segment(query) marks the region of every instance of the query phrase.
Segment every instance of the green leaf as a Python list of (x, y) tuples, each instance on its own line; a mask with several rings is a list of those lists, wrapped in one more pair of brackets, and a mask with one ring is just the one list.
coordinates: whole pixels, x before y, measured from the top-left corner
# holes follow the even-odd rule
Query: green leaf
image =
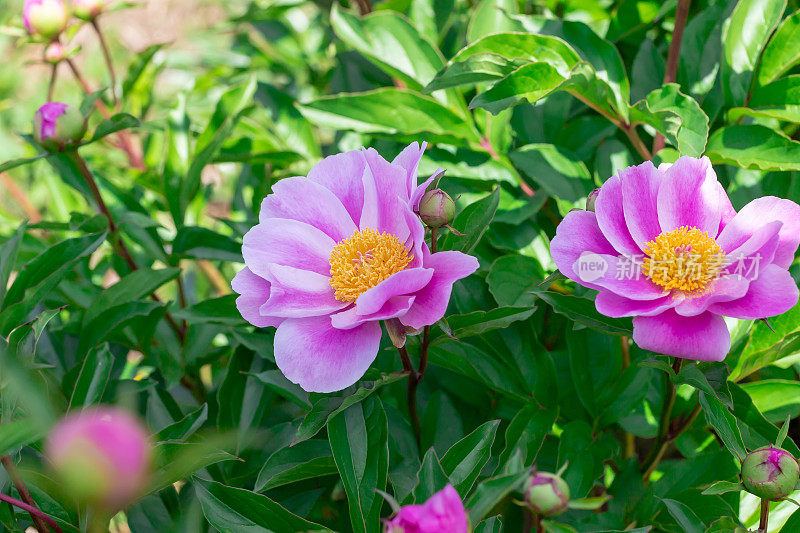
[(480, 482), (473, 492), (465, 501), (465, 506), (468, 510), (470, 523), (476, 524), (490, 513), (495, 506), (514, 492), (518, 490), (521, 485), (528, 475), (528, 470), (497, 476)]
[(387, 480), (389, 456), (387, 419), (380, 400), (373, 397), (366, 401), (351, 406), (331, 419), (328, 424), (328, 432), (331, 449), (347, 495), (352, 527), (355, 533), (376, 533), (381, 530), (380, 515), (383, 499), (374, 489), (385, 490)]
[(499, 467), (504, 467), (517, 449), (522, 451), (521, 459), (524, 466), (528, 467), (532, 465), (546, 437), (550, 432), (557, 417), (557, 410), (545, 409), (532, 402), (527, 404), (514, 416), (505, 432), (505, 447), (499, 457)]
[(158, 460), (158, 464), (151, 477), (148, 493), (158, 492), (178, 481), (184, 480), (196, 471), (221, 462), (234, 460), (237, 458), (224, 449), (232, 447), (234, 439), (227, 435), (206, 435), (202, 442), (192, 443), (164, 442), (154, 447), (154, 455)]
[(489, 89), (475, 96), (469, 103), (470, 109), (483, 108), (495, 115), (508, 108), (524, 102), (534, 103), (558, 89), (563, 87), (569, 78), (562, 75), (550, 64), (542, 62), (532, 62), (518, 68), (497, 82)]
[(413, 490), (414, 501), (419, 504), (426, 501), (437, 492), (443, 489), (450, 481), (442, 466), (434, 448), (430, 447), (424, 456), (421, 465), (417, 474), (418, 483)]
[(253, 375), (271, 389), (282, 396), (300, 407), (309, 410), (313, 408), (309, 400), (309, 393), (305, 391), (298, 385), (288, 380), (280, 370), (275, 369), (261, 372)]
[[(137, 301), (135, 300), (116, 305), (106, 310), (102, 315), (96, 316), (82, 326), (82, 333), (79, 341), (78, 350), (80, 354), (84, 354), (101, 342), (127, 326), (130, 322), (138, 318), (147, 316), (160, 309), (164, 310), (164, 304), (155, 301), (147, 300)], [(144, 333), (140, 329), (137, 333)]]
[(770, 319), (770, 326), (761, 321), (754, 322), (743, 340), (740, 349), (734, 351), (730, 364), (731, 370), (730, 381), (737, 381), (768, 365), (796, 354), (800, 348), (800, 303), (787, 312)]
[(49, 157), (50, 154), (44, 153), (36, 156), (30, 157), (21, 158), (10, 160), (0, 164), (0, 172), (4, 172), (23, 166), (27, 165), (41, 159)]
[(118, 281), (98, 294), (87, 308), (83, 321), (84, 327), (97, 317), (103, 316), (117, 306), (127, 304), (134, 300), (138, 300), (147, 297), (162, 285), (178, 277), (181, 271), (179, 268), (152, 269), (142, 268), (126, 275)]
[(337, 474), (337, 468), (332, 456), (329, 441), (320, 439), (311, 439), (287, 448), (283, 448), (271, 455), (259, 472), (255, 485), (255, 492), (261, 492), (299, 481)]
[(723, 30), (723, 61), (721, 71), (726, 103), (733, 105), (741, 105), (747, 99), (758, 60), (767, 40), (779, 22), (786, 6), (786, 0), (741, 0), (736, 5)]
[(97, 127), (91, 139), (83, 144), (91, 144), (111, 134), (127, 129), (136, 128), (141, 126), (141, 122), (135, 117), (126, 113), (119, 113), (107, 119), (104, 119)]
[(791, 380), (773, 379), (767, 379), (742, 384), (741, 386), (750, 396), (758, 410), (764, 413), (781, 409), (792, 406), (796, 406), (800, 407), (800, 382)]
[(24, 235), (27, 229), (27, 222), (23, 222), (18, 227), (14, 234), (6, 240), (0, 246), (0, 310), (3, 307), (5, 295), (11, 273), (15, 270), (15, 266)]
[(740, 430), (737, 424), (736, 417), (728, 411), (724, 404), (713, 396), (708, 396), (702, 390), (699, 394), (700, 401), (707, 421), (714, 428), (727, 449), (741, 461), (747, 454)]
[(363, 401), (382, 386), (398, 381), (407, 377), (404, 373), (384, 374), (380, 379), (373, 382), (364, 383), (353, 392), (342, 396), (325, 396), (314, 402), (311, 410), (306, 415), (298, 429), (293, 441), (293, 445), (310, 438), (317, 434), (333, 417), (352, 406)]
[(176, 311), (172, 314), (175, 319), (181, 320), (185, 320), (190, 323), (211, 323), (236, 326), (246, 324), (237, 308), (235, 302), (238, 295), (234, 294), (229, 294), (221, 297), (208, 299), (199, 302)]
[(501, 306), (532, 306), (537, 298), (530, 291), (536, 288), (545, 278), (545, 274), (539, 261), (531, 257), (520, 255), (508, 255), (499, 258), (493, 263), (486, 279), (488, 284), (490, 293)]
[(800, 62), (800, 10), (784, 19), (764, 49), (758, 69), (758, 85), (766, 85), (778, 78)]
[(46, 435), (46, 431), (38, 424), (26, 419), (21, 419), (8, 422), (4, 422), (0, 427), (0, 455), (4, 455), (15, 452), (19, 448), (27, 445), (42, 438)]
[(334, 129), (346, 130), (367, 133), (416, 136), (420, 134), (427, 134), (429, 142), (446, 141), (461, 144), (465, 141), (478, 142), (479, 136), (475, 129), (456, 113), (433, 98), (408, 90), (392, 88), (383, 88), (361, 93), (336, 95), (320, 98), (298, 106), (303, 115), (311, 122)]
[(184, 226), (179, 229), (173, 243), (172, 252), (174, 256), (202, 259), (238, 262), (243, 262), (241, 247), (241, 243), (228, 236), (223, 235), (206, 228), (193, 226)]
[(467, 29), (467, 42), (473, 42), (488, 34), (503, 32), (517, 29), (518, 24), (513, 21), (508, 17), (507, 13), (518, 13), (518, 8), (516, 0), (482, 0), (478, 5), (469, 20), (469, 25)]
[(706, 154), (714, 164), (729, 164), (740, 167), (767, 171), (788, 170), (800, 170), (800, 144), (779, 132), (765, 126), (752, 124), (730, 126), (718, 129), (709, 139)]
[(529, 318), (535, 310), (535, 307), (500, 307), (487, 311), (476, 311), (463, 315), (450, 315), (446, 320), (449, 327), (451, 335), (459, 339), (481, 334), (499, 328), (505, 328), (512, 323)]
[(733, 108), (729, 112), (728, 117), (730, 121), (737, 121), (746, 116), (769, 118), (796, 123), (800, 123), (800, 76), (794, 75), (774, 81), (766, 86), (759, 86), (754, 89), (752, 96), (746, 107)]
[(449, 64), (441, 70), (431, 82), (423, 90), (424, 95), (435, 91), (468, 85), (475, 85), (479, 83), (495, 81), (501, 79), (510, 73), (526, 64), (524, 59), (508, 59), (491, 53), (471, 55), (462, 61)]
[(491, 456), (491, 449), (500, 420), (495, 420), (484, 423), (468, 435), (453, 445), (441, 459), (441, 465), (456, 490), (463, 496), (467, 495)]
[(530, 291), (546, 302), (558, 313), (589, 327), (617, 335), (632, 336), (632, 323), (628, 320), (608, 317), (597, 312), (593, 300), (583, 297), (538, 289)]
[(532, 179), (550, 195), (573, 203), (587, 196), (595, 188), (595, 184), (585, 164), (576, 156), (565, 149), (551, 144), (529, 144), (509, 153), (510, 159), (521, 172)]
[(682, 155), (688, 155), (694, 157), (699, 157), (704, 153), (709, 131), (709, 120), (695, 99), (680, 92), (678, 84), (671, 83), (649, 93), (645, 99), (636, 103), (631, 109), (630, 115), (632, 121), (645, 123), (650, 125), (663, 134), (668, 141), (675, 146)]
[(325, 527), (306, 520), (292, 513), (277, 503), (263, 495), (239, 488), (227, 486), (217, 482), (194, 478), (195, 492), (202, 507), (203, 513), (210, 524), (221, 533), (233, 533), (242, 531), (271, 533), (294, 533), (300, 531), (330, 531)]
[(790, 423), (791, 419), (791, 415), (787, 415), (786, 419), (784, 422), (774, 443), (776, 447), (781, 447), (784, 441), (787, 436)]
[(675, 500), (665, 498), (661, 500), (666, 507), (669, 513), (675, 520), (685, 533), (703, 533), (705, 529), (705, 525), (687, 505)]
[(570, 500), (568, 504), (570, 509), (581, 510), (595, 510), (599, 509), (611, 499), (610, 495), (607, 494), (602, 496), (596, 497), (582, 498)]
[[(755, 449), (775, 442), (779, 434), (779, 429), (765, 418), (755, 405), (749, 395), (739, 386), (731, 382), (730, 389), (734, 404), (733, 412), (737, 419), (738, 425), (742, 430), (741, 434), (747, 449)], [(789, 436), (784, 441), (782, 447), (795, 456), (800, 456), (800, 450)]]
[(449, 232), (440, 242), (440, 249), (447, 250), (457, 250), (469, 254), (477, 245), (493, 219), (499, 205), (500, 191), (498, 186), (492, 193), (477, 201), (472, 203), (465, 208), (455, 217), (452, 226), (465, 235), (461, 236)]
[(70, 408), (77, 408), (99, 403), (102, 398), (109, 381), (113, 363), (113, 357), (106, 344), (93, 351), (84, 358), (69, 402)]
[(154, 437), (155, 442), (176, 441), (183, 441), (192, 435), (205, 424), (208, 419), (208, 404), (203, 404), (200, 408), (188, 414), (180, 420), (169, 425), (158, 432)]
[(738, 482), (722, 481), (718, 481), (713, 484), (707, 488), (701, 493), (704, 495), (717, 495), (724, 494), (729, 492), (740, 491), (745, 490), (744, 486)]

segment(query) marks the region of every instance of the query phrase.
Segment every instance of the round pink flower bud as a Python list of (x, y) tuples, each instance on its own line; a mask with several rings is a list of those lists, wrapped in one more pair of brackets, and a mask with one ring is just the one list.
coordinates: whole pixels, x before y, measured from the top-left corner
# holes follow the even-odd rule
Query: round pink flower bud
[(420, 200), (419, 205), (419, 215), (422, 220), (428, 227), (437, 228), (447, 225), (453, 220), (455, 212), (455, 204), (451, 197), (441, 189), (434, 189), (425, 193)]
[(86, 120), (78, 109), (59, 102), (50, 102), (41, 106), (36, 113), (34, 119), (33, 131), (35, 139), (47, 150), (56, 151), (78, 144), (84, 136), (86, 128)]
[(47, 46), (44, 51), (44, 58), (45, 62), (52, 64), (57, 64), (62, 61), (65, 57), (65, 51), (63, 46), (59, 41), (54, 41)]
[(790, 453), (785, 450), (771, 446), (767, 446), (758, 449), (748, 454), (742, 463), (741, 480), (747, 491), (761, 498), (769, 500), (780, 500), (786, 497), (794, 490), (800, 476), (800, 468), (797, 461)]
[(72, 0), (72, 7), (74, 15), (78, 18), (84, 20), (91, 20), (97, 17), (103, 12), (106, 2), (103, 0)]
[(567, 509), (570, 498), (570, 493), (569, 488), (565, 481), (560, 477), (554, 474), (543, 472), (534, 472), (528, 479), (525, 488), (525, 502), (533, 513), (545, 516), (555, 516), (561, 514)]
[(45, 447), (45, 454), (66, 491), (80, 502), (101, 506), (110, 511), (121, 509), (134, 500), (145, 487), (149, 477), (152, 448), (148, 435), (139, 421), (125, 411), (111, 407), (101, 407), (95, 410), (71, 414), (61, 421), (50, 434)]
[(590, 192), (586, 201), (586, 211), (595, 212), (595, 203), (601, 189), (597, 188)]
[(66, 28), (69, 17), (68, 9), (62, 0), (26, 0), (23, 9), (23, 21), (26, 29), (30, 35), (47, 39), (52, 39), (62, 32)]
[(394, 518), (385, 523), (384, 533), (468, 533), (469, 525), (466, 512), (462, 502), (457, 492), (450, 484), (443, 489), (436, 493), (424, 503), (420, 505), (409, 505), (402, 507)]

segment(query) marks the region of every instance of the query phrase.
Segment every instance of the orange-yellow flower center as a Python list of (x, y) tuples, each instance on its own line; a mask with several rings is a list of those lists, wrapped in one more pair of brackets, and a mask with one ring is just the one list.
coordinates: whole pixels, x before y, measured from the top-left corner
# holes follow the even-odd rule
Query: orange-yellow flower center
[(330, 255), (331, 276), (330, 283), (338, 300), (346, 302), (353, 302), (364, 292), (405, 268), (413, 258), (396, 236), (384, 232), (380, 233), (368, 228), (356, 232), (350, 237), (338, 243), (333, 249)]
[(725, 254), (715, 240), (699, 229), (683, 226), (669, 232), (662, 233), (645, 245), (645, 258), (642, 264), (642, 272), (654, 283), (663, 287), (666, 292), (675, 289), (685, 292), (702, 292), (710, 282), (717, 278), (724, 266)]

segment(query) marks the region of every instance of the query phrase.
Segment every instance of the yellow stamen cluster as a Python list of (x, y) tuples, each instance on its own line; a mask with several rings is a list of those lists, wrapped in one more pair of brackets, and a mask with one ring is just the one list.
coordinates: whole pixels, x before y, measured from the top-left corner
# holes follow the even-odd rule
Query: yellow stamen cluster
[(350, 237), (338, 243), (330, 253), (331, 276), (330, 285), (335, 291), (336, 299), (346, 302), (353, 302), (364, 292), (405, 268), (413, 258), (396, 236), (384, 232), (380, 233), (368, 228), (356, 232)]
[(653, 240), (646, 243), (644, 252), (646, 256), (642, 264), (642, 273), (654, 283), (663, 287), (666, 292), (675, 289), (688, 293), (702, 292), (712, 280), (718, 278), (724, 265), (725, 254), (715, 240), (699, 229), (683, 226), (671, 231), (660, 234)]

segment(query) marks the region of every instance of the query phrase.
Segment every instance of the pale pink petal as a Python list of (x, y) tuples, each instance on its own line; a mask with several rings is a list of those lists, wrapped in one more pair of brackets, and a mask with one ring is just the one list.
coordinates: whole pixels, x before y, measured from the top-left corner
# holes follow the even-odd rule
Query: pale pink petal
[(322, 185), (331, 191), (342, 203), (356, 225), (360, 225), (361, 216), (364, 205), (364, 190), (362, 178), (366, 164), (363, 154), (360, 150), (355, 150), (326, 157), (309, 171), (308, 178)]
[[(752, 261), (757, 261), (762, 265), (772, 264), (780, 239), (780, 231), (783, 223), (779, 221), (772, 221), (758, 228), (752, 235), (748, 236), (731, 231), (720, 237), (718, 243), (723, 250), (728, 249), (725, 260), (726, 264), (725, 272), (733, 272), (742, 262), (747, 268)], [(739, 239), (746, 239), (740, 243)], [(729, 240), (736, 239), (736, 241)], [(735, 246), (737, 247), (731, 250)]]
[(629, 167), (618, 173), (622, 188), (624, 216), (631, 236), (634, 241), (642, 251), (646, 243), (652, 240), (662, 232), (658, 220), (658, 192), (665, 177), (648, 161), (637, 166)]
[(246, 264), (253, 272), (265, 278), (269, 277), (268, 264), (273, 263), (311, 271), (326, 275), (330, 273), (329, 255), (336, 243), (327, 235), (320, 230), (306, 223), (288, 219), (268, 219), (249, 230), (243, 239), (242, 253)]
[(671, 296), (662, 296), (661, 298), (648, 300), (635, 300), (624, 297), (609, 291), (601, 291), (597, 296), (595, 303), (596, 308), (601, 314), (612, 317), (617, 318), (633, 316), (645, 316), (659, 313), (674, 306), (675, 303)]
[(759, 319), (779, 315), (791, 309), (798, 301), (798, 288), (789, 272), (777, 265), (773, 264), (759, 268), (758, 277), (750, 282), (748, 292), (742, 297), (732, 301), (717, 303), (709, 307), (709, 311), (740, 319)]
[(395, 158), (391, 163), (395, 165), (400, 166), (406, 171), (407, 177), (406, 183), (409, 197), (413, 193), (417, 186), (418, 167), (423, 154), (427, 146), (426, 141), (420, 144), (416, 142), (412, 142), (399, 154)]
[(595, 201), (595, 212), (599, 228), (618, 253), (632, 255), (641, 254), (642, 250), (632, 238), (626, 219), (623, 204), (622, 182), (619, 176), (614, 176), (603, 184)]
[(675, 311), (679, 314), (685, 316), (696, 316), (706, 311), (712, 304), (734, 300), (740, 298), (746, 294), (748, 290), (749, 282), (747, 279), (735, 277), (720, 277), (720, 279), (713, 281), (707, 289), (701, 294), (693, 296), (686, 296), (676, 301)]
[(434, 270), (430, 268), (414, 268), (397, 272), (377, 285), (361, 294), (355, 302), (358, 313), (364, 315), (376, 312), (391, 298), (399, 295), (415, 293), (426, 286), (434, 274)]
[(425, 193), (433, 180), (446, 171), (440, 167), (428, 178), (413, 191), (411, 197), (410, 204), (413, 210), (416, 212), (419, 210), (419, 204), (422, 197)]
[(250, 323), (258, 327), (278, 326), (283, 319), (269, 316), (262, 316), (259, 311), (260, 307), (265, 303), (270, 296), (270, 283), (265, 279), (258, 276), (246, 267), (236, 274), (231, 283), (233, 290), (240, 295), (236, 300), (237, 308), (244, 319)]
[(429, 283), (422, 289), (415, 294), (416, 298), (413, 305), (406, 314), (400, 317), (401, 323), (416, 329), (432, 324), (441, 319), (446, 311), (454, 282), (468, 276), (477, 270), (479, 266), (478, 260), (472, 256), (455, 251), (449, 251), (439, 252), (429, 255), (426, 250), (423, 264), (426, 269), (432, 268), (434, 273)]
[[(367, 167), (372, 183), (367, 178), (367, 174), (365, 170), (365, 188), (366, 200), (376, 212), (377, 218), (377, 225), (370, 224), (366, 226), (362, 218), (361, 229), (369, 227), (380, 232), (386, 232), (394, 235), (404, 242), (410, 233), (400, 206), (408, 204), (410, 196), (407, 186), (407, 178), (405, 169), (398, 165), (394, 165), (386, 161), (374, 149), (370, 148), (364, 151), (364, 156), (367, 163)], [(370, 186), (375, 188), (367, 190)]]
[(331, 314), (349, 305), (335, 298), (334, 291), (330, 284), (330, 277), (313, 272), (275, 264), (270, 264), (269, 269), (270, 273), (271, 291), (268, 301), (263, 304), (260, 309), (260, 314), (292, 318), (297, 318), (305, 316), (317, 316)]
[(730, 335), (723, 317), (707, 311), (697, 316), (687, 317), (679, 315), (673, 310), (667, 310), (655, 316), (638, 316), (633, 318), (633, 340), (640, 348), (660, 354), (701, 361), (722, 361), (728, 353), (731, 343)]
[(276, 364), (286, 377), (307, 391), (325, 393), (339, 391), (352, 385), (360, 379), (374, 360), (380, 345), (381, 329), (378, 322), (368, 322), (352, 329), (343, 330), (332, 327), (330, 316), (286, 319), (277, 329), (274, 341), (274, 353)]
[(274, 184), (272, 188), (272, 193), (263, 200), (259, 217), (262, 223), (271, 218), (295, 219), (313, 226), (319, 229), (337, 242), (349, 238), (357, 230), (357, 226), (340, 201), (329, 189), (305, 177), (293, 177), (283, 179)]
[[(663, 288), (653, 282), (641, 272), (641, 258), (627, 258), (622, 256), (602, 254), (591, 254), (580, 257), (572, 266), (572, 271), (576, 273), (581, 283), (585, 285), (592, 284), (608, 290), (631, 299), (640, 300), (650, 300), (662, 298), (665, 294)], [(605, 272), (597, 278), (598, 272), (592, 271), (586, 272), (582, 269), (591, 263), (599, 263), (605, 266)]]
[(580, 210), (576, 210), (568, 213), (556, 229), (556, 236), (551, 240), (550, 249), (551, 255), (561, 273), (571, 279), (587, 287), (599, 290), (601, 286), (583, 281), (573, 269), (573, 265), (584, 252), (611, 255), (615, 255), (616, 251), (602, 233), (597, 223), (595, 213)]
[(330, 316), (333, 327), (340, 329), (350, 329), (366, 322), (372, 322), (386, 320), (404, 315), (414, 303), (415, 297), (407, 295), (401, 295), (390, 298), (378, 309), (371, 313), (365, 314), (358, 311), (355, 306)]
[(726, 226), (720, 235), (718, 240), (730, 247), (734, 247), (745, 241), (761, 227), (773, 221), (779, 221), (783, 223), (779, 235), (779, 240), (774, 257), (773, 262), (779, 266), (787, 268), (793, 263), (796, 251), (800, 242), (800, 206), (792, 201), (771, 196), (754, 199), (744, 207)]
[(687, 156), (683, 156), (667, 169), (658, 192), (658, 221), (663, 232), (668, 232), (682, 226), (697, 228), (714, 238), (719, 230), (722, 214), (722, 201), (716, 176), (711, 170), (711, 164), (707, 157), (698, 159)]

